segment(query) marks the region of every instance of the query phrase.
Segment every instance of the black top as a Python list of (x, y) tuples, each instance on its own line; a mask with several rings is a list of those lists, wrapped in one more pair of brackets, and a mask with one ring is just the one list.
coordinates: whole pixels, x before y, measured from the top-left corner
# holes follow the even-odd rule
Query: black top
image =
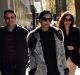
[[(79, 29), (75, 27), (74, 27), (70, 28), (70, 30), (69, 35), (66, 35), (66, 33), (64, 29), (63, 28), (64, 38), (64, 43), (66, 51), (66, 60), (69, 56), (70, 57), (72, 61), (76, 63), (77, 61), (78, 63), (79, 58), (78, 60), (79, 55), (78, 57), (78, 52), (80, 45), (80, 36)], [(74, 50), (72, 51), (68, 50), (67, 46), (71, 46), (70, 45), (74, 46)]]
[(42, 31), (41, 28), (39, 32), (40, 34), (40, 39), (41, 43), (44, 56), (44, 57), (47, 67), (48, 74), (46, 75), (59, 75), (58, 69), (57, 66), (56, 54), (55, 41), (54, 37), (53, 32), (50, 28), (49, 31)]

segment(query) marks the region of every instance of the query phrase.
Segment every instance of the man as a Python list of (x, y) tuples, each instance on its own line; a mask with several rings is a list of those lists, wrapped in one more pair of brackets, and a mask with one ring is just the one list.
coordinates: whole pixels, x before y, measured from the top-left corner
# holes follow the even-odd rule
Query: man
[(0, 69), (2, 73), (2, 75), (25, 75), (27, 62), (28, 62), (28, 51), (27, 46), (26, 37), (28, 33), (28, 31), (22, 28), (17, 26), (16, 21), (16, 15), (13, 10), (8, 10), (4, 11), (4, 17), (6, 25), (6, 26), (0, 28)]
[(63, 39), (61, 30), (57, 28), (50, 26), (52, 19), (52, 14), (48, 11), (44, 10), (46, 11), (42, 11), (40, 14), (39, 19), (40, 24), (42, 25), (36, 28), (28, 34), (27, 38), (28, 42), (29, 51), (30, 61), (29, 59), (30, 63), (30, 70), (29, 74), (32, 75), (67, 75), (68, 73), (68, 69), (66, 65), (65, 52), (63, 43)]

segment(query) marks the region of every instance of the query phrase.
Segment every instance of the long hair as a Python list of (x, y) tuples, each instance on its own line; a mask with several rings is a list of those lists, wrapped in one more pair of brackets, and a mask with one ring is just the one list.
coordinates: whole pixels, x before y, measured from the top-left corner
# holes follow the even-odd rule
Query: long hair
[(71, 23), (70, 27), (72, 27), (74, 24), (74, 16), (70, 13), (72, 12), (67, 11), (65, 12), (61, 15), (61, 16), (59, 20), (59, 25), (58, 23), (59, 28), (64, 29), (64, 21), (66, 16), (70, 15), (71, 17)]

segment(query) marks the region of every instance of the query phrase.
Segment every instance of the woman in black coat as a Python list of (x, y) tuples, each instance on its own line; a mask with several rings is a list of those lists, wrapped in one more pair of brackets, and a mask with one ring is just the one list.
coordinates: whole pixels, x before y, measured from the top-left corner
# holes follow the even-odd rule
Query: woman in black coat
[(68, 11), (67, 11), (63, 13), (59, 21), (59, 28), (61, 28), (64, 34), (64, 42), (65, 48), (66, 52), (65, 50), (66, 54), (66, 58), (67, 64), (69, 68), (70, 73), (68, 74), (70, 75), (74, 75), (75, 73), (76, 65), (80, 66), (78, 65), (80, 64), (79, 61), (80, 63), (79, 59), (79, 55), (80, 41), (80, 32), (78, 28), (76, 27), (74, 27), (74, 18), (72, 14)]

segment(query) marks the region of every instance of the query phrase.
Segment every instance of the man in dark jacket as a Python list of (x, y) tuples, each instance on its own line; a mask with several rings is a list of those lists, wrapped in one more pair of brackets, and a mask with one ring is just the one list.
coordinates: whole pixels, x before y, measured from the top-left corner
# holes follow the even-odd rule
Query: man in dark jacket
[(27, 30), (17, 26), (16, 21), (16, 15), (13, 10), (7, 10), (5, 11), (4, 12), (4, 20), (5, 18), (6, 25), (5, 27), (1, 27), (0, 30), (0, 69), (2, 73), (2, 75), (25, 75), (26, 73), (26, 66), (28, 62), (28, 50), (27, 46), (26, 37), (28, 33), (28, 32)]

